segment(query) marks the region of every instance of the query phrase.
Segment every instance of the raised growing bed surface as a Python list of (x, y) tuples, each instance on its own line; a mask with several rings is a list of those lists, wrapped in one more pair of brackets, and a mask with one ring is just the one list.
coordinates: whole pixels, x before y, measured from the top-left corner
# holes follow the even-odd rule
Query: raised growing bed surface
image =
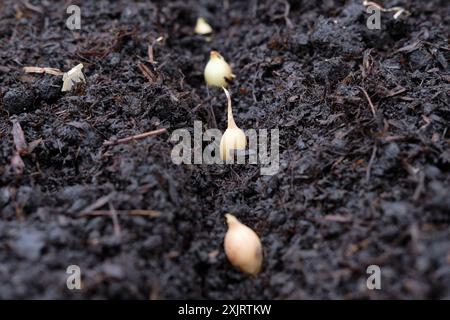
[[(66, 26), (66, 1), (5, 1), (0, 6), (0, 298), (205, 298), (209, 299), (382, 298), (450, 298), (450, 101), (449, 38), (450, 7), (448, 1), (382, 1), (384, 8), (402, 6), (412, 14), (393, 19), (393, 12), (381, 12), (381, 30), (369, 30), (365, 22), (370, 15), (359, 1), (231, 1), (226, 9), (223, 1), (78, 1), (81, 11), (81, 30), (71, 31)], [(219, 129), (226, 130), (226, 101), (222, 90), (211, 90), (208, 98), (202, 72), (212, 49), (219, 51), (233, 67), (236, 78), (231, 86), (235, 122), (243, 129), (280, 129), (280, 169), (274, 176), (260, 175), (260, 165), (175, 165), (171, 159), (171, 132), (185, 127), (192, 131), (196, 120), (203, 122), (203, 129), (213, 127), (212, 109)], [(264, 248), (264, 270), (256, 277), (245, 276), (228, 263), (222, 246), (226, 227), (224, 215), (230, 212), (259, 234)], [(66, 71), (82, 62), (87, 83), (62, 94), (60, 76), (22, 72), (23, 66), (50, 67)], [(78, 265), (82, 273), (82, 291), (66, 288), (67, 266)], [(382, 290), (367, 290), (368, 265), (379, 265), (382, 276)], [(215, 30), (210, 40), (192, 33), (198, 16), (204, 17)], [(122, 143), (105, 143), (162, 128), (168, 131), (155, 136)], [(149, 63), (148, 44), (152, 44), (154, 63)]]

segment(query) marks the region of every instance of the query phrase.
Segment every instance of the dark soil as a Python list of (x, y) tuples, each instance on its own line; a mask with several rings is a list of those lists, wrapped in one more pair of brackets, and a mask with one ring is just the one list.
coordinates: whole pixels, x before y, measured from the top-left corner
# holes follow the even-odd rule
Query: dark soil
[[(289, 9), (284, 1), (231, 1), (227, 10), (221, 1), (76, 1), (81, 8), (81, 30), (74, 32), (65, 27), (67, 1), (4, 1), (0, 2), (0, 211), (0, 298), (204, 298), (208, 299), (251, 298), (259, 299), (332, 298), (450, 298), (450, 99), (449, 38), (450, 6), (448, 1), (380, 1), (386, 8), (401, 5), (412, 13), (394, 20), (391, 13), (382, 13), (381, 30), (368, 30), (362, 1), (290, 1)], [(208, 105), (213, 105), (220, 130), (225, 130), (225, 98), (222, 91), (212, 91), (208, 99), (202, 73), (211, 49), (219, 50), (232, 65), (237, 77), (231, 87), (236, 121), (241, 128), (280, 128), (280, 171), (274, 176), (261, 176), (259, 165), (176, 165), (172, 163), (170, 133), (177, 128), (193, 128), (194, 119), (203, 121), (205, 127), (213, 125)], [(261, 236), (265, 253), (264, 271), (256, 277), (247, 277), (230, 266), (222, 247), (226, 229), (224, 213), (232, 212)], [(88, 83), (69, 93), (61, 93), (62, 77), (22, 72), (24, 66), (53, 67), (65, 71), (82, 62)], [(104, 140), (128, 137), (160, 128), (168, 128), (164, 135), (104, 147)], [(66, 267), (80, 265), (84, 289), (71, 291), (66, 288)], [(366, 268), (373, 263), (382, 267), (382, 290), (368, 290)], [(210, 42), (192, 32), (197, 16), (204, 16), (216, 30)], [(148, 45), (161, 35), (165, 40), (153, 45), (155, 64), (148, 63)], [(136, 209), (159, 211), (160, 216), (130, 215)], [(151, 76), (145, 77), (138, 65), (147, 66)], [(116, 224), (111, 217), (118, 213)]]

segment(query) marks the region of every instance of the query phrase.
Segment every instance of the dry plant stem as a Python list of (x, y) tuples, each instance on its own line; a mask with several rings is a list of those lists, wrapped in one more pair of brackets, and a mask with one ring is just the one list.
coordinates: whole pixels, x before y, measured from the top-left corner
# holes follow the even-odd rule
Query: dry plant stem
[(148, 53), (147, 51), (148, 57), (148, 62), (152, 64), (155, 62), (154, 59), (153, 49), (153, 45), (151, 44), (149, 44), (148, 47)]
[[(162, 213), (158, 211), (152, 210), (147, 210), (136, 209), (132, 210), (115, 210), (116, 214), (119, 215), (144, 216), (151, 217), (158, 217), (162, 215)], [(94, 210), (80, 214), (80, 217), (91, 216), (106, 216), (111, 214), (111, 210)]]
[(153, 49), (156, 43), (161, 42), (163, 39), (163, 37), (161, 36), (159, 37), (151, 42), (152, 43), (148, 45), (148, 62), (152, 64), (156, 64), (156, 61), (154, 59), (154, 53)]
[(80, 212), (80, 215), (83, 215), (89, 212), (91, 212), (103, 206), (109, 202), (113, 196), (113, 193), (110, 193), (110, 194), (103, 196), (99, 198), (93, 203), (88, 206)]
[(450, 48), (449, 47), (445, 47), (437, 45), (427, 41), (422, 41), (423, 43), (433, 47), (447, 51), (450, 51)]
[(137, 135), (131, 136), (125, 138), (114, 140), (109, 140), (104, 142), (103, 144), (104, 146), (120, 144), (125, 143), (127, 143), (131, 141), (142, 139), (148, 137), (155, 136), (163, 133), (166, 132), (166, 128), (161, 128), (163, 129), (158, 129), (153, 131), (142, 133)]
[(142, 73), (148, 80), (150, 84), (152, 84), (156, 82), (157, 78), (149, 68), (142, 63), (139, 63), (138, 66), (139, 69)]
[(370, 98), (367, 92), (364, 88), (360, 87), (358, 87), (363, 93), (365, 96), (368, 102), (371, 109), (371, 111), (373, 115), (374, 118), (376, 118), (376, 113), (377, 111)]
[(370, 158), (369, 163), (366, 170), (366, 183), (369, 183), (370, 179), (371, 171), (373, 164), (375, 160), (377, 150), (377, 146), (375, 144), (373, 147), (372, 153)]
[(418, 174), (418, 180), (419, 180), (412, 198), (414, 201), (418, 201), (421, 195), (425, 190), (425, 173), (421, 170)]
[(122, 237), (121, 236), (121, 229), (119, 223), (117, 212), (110, 201), (109, 203), (109, 207), (113, 223), (114, 233), (114, 235), (118, 238)]
[(49, 74), (57, 76), (62, 76), (63, 74), (63, 72), (58, 69), (54, 68), (41, 67), (29, 66), (28, 67), (24, 67), (23, 70), (26, 73), (41, 73)]
[(43, 14), (43, 9), (40, 7), (33, 5), (28, 1), (22, 1), (23, 5), (28, 9), (34, 11), (38, 13)]
[(295, 27), (289, 18), (290, 6), (289, 2), (285, 0), (286, 1), (283, 1), (285, 5), (284, 17), (286, 25), (289, 29), (293, 29)]

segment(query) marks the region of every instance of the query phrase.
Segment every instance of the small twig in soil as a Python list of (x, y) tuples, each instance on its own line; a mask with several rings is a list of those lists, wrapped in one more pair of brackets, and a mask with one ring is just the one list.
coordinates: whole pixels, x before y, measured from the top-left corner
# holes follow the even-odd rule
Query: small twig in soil
[(402, 93), (406, 91), (406, 89), (402, 87), (397, 90), (398, 91), (393, 90), (389, 91), (389, 92), (386, 97), (393, 97)]
[(421, 42), (430, 46), (434, 46), (433, 47), (447, 51), (450, 51), (450, 48), (449, 47), (445, 47), (434, 44), (427, 41), (423, 41)]
[(358, 88), (362, 91), (366, 98), (368, 102), (371, 109), (371, 113), (372, 112), (374, 118), (376, 118), (376, 113), (377, 111), (370, 98), (367, 92), (364, 88), (358, 86)]
[(142, 73), (148, 80), (150, 84), (151, 84), (155, 83), (157, 78), (149, 68), (142, 63), (139, 63), (138, 66), (139, 69)]
[(286, 25), (289, 29), (293, 29), (295, 27), (289, 18), (290, 6), (289, 2), (285, 0), (286, 1), (283, 1), (285, 5), (284, 17)]
[(351, 216), (346, 215), (334, 214), (329, 214), (324, 217), (324, 220), (341, 223), (347, 223), (352, 222), (352, 220)]
[(408, 161), (404, 159), (402, 160), (402, 164), (405, 169), (408, 173), (409, 175), (415, 179), (417, 178), (417, 174), (420, 172), (420, 168), (417, 168), (408, 163)]
[(43, 14), (43, 9), (40, 7), (36, 6), (32, 4), (28, 1), (22, 1), (23, 5), (28, 9), (32, 11), (34, 11), (38, 13)]
[(415, 51), (419, 49), (422, 45), (422, 44), (421, 40), (417, 40), (412, 43), (404, 46), (399, 49), (398, 49), (393, 53), (399, 53), (401, 52), (406, 53), (410, 53)]
[(154, 61), (154, 56), (153, 47), (154, 47), (156, 43), (161, 42), (164, 38), (161, 36), (156, 39), (152, 41), (152, 43), (148, 45), (148, 62), (152, 64), (156, 64), (158, 62)]
[(152, 131), (151, 131), (120, 139), (110, 140), (104, 142), (103, 145), (105, 146), (126, 143), (144, 138), (158, 135), (163, 133), (166, 132), (166, 128), (161, 128), (163, 129), (159, 129)]
[(425, 188), (425, 175), (423, 171), (421, 170), (418, 175), (419, 177), (418, 176), (419, 181), (416, 188), (412, 198), (414, 200), (412, 201), (417, 201), (419, 199)]
[(377, 150), (377, 146), (375, 145), (374, 145), (371, 156), (370, 158), (369, 163), (366, 169), (366, 183), (369, 183), (370, 180), (371, 170), (372, 167), (375, 159)]
[(153, 46), (154, 45), (150, 44), (148, 46), (148, 62), (152, 64), (155, 63), (154, 58), (153, 50)]
[(121, 236), (121, 229), (119, 224), (117, 212), (110, 201), (109, 202), (109, 207), (112, 218), (113, 223), (114, 235), (118, 238), (122, 237)]
[[(147, 210), (136, 209), (132, 210), (115, 210), (116, 214), (119, 215), (144, 216), (151, 217), (157, 217), (161, 216), (162, 213), (158, 211), (152, 210)], [(104, 216), (111, 215), (111, 211), (109, 210), (91, 210), (93, 211), (83, 213), (79, 216)]]
[(27, 67), (23, 67), (23, 71), (26, 73), (42, 73), (49, 74), (57, 76), (62, 76), (63, 74), (64, 73), (60, 70), (55, 68), (42, 67), (28, 66)]
[(109, 202), (113, 195), (113, 193), (110, 193), (109, 195), (103, 196), (98, 199), (93, 203), (84, 209), (80, 212), (80, 215), (83, 215), (93, 211), (98, 208), (102, 207), (103, 206), (107, 203)]
[(423, 130), (425, 129), (431, 124), (432, 120), (428, 117), (424, 115), (422, 115), (422, 119), (424, 120), (425, 124), (420, 127), (419, 130)]
[(388, 136), (385, 136), (383, 139), (384, 142), (390, 142), (403, 141), (408, 139), (408, 137), (407, 136), (399, 135), (392, 135)]

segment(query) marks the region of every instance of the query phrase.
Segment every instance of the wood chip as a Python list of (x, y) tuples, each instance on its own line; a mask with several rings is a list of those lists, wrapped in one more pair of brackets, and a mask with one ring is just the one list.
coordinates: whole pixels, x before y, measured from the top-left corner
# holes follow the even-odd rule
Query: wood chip
[(343, 223), (347, 223), (352, 221), (351, 217), (347, 215), (348, 216), (341, 215), (337, 215), (329, 214), (331, 215), (326, 215), (324, 218), (325, 220), (330, 221)]
[(24, 67), (23, 70), (26, 73), (44, 73), (53, 75), (58, 76), (62, 76), (63, 74), (63, 72), (58, 69), (54, 68), (43, 67), (27, 66), (29, 67)]

